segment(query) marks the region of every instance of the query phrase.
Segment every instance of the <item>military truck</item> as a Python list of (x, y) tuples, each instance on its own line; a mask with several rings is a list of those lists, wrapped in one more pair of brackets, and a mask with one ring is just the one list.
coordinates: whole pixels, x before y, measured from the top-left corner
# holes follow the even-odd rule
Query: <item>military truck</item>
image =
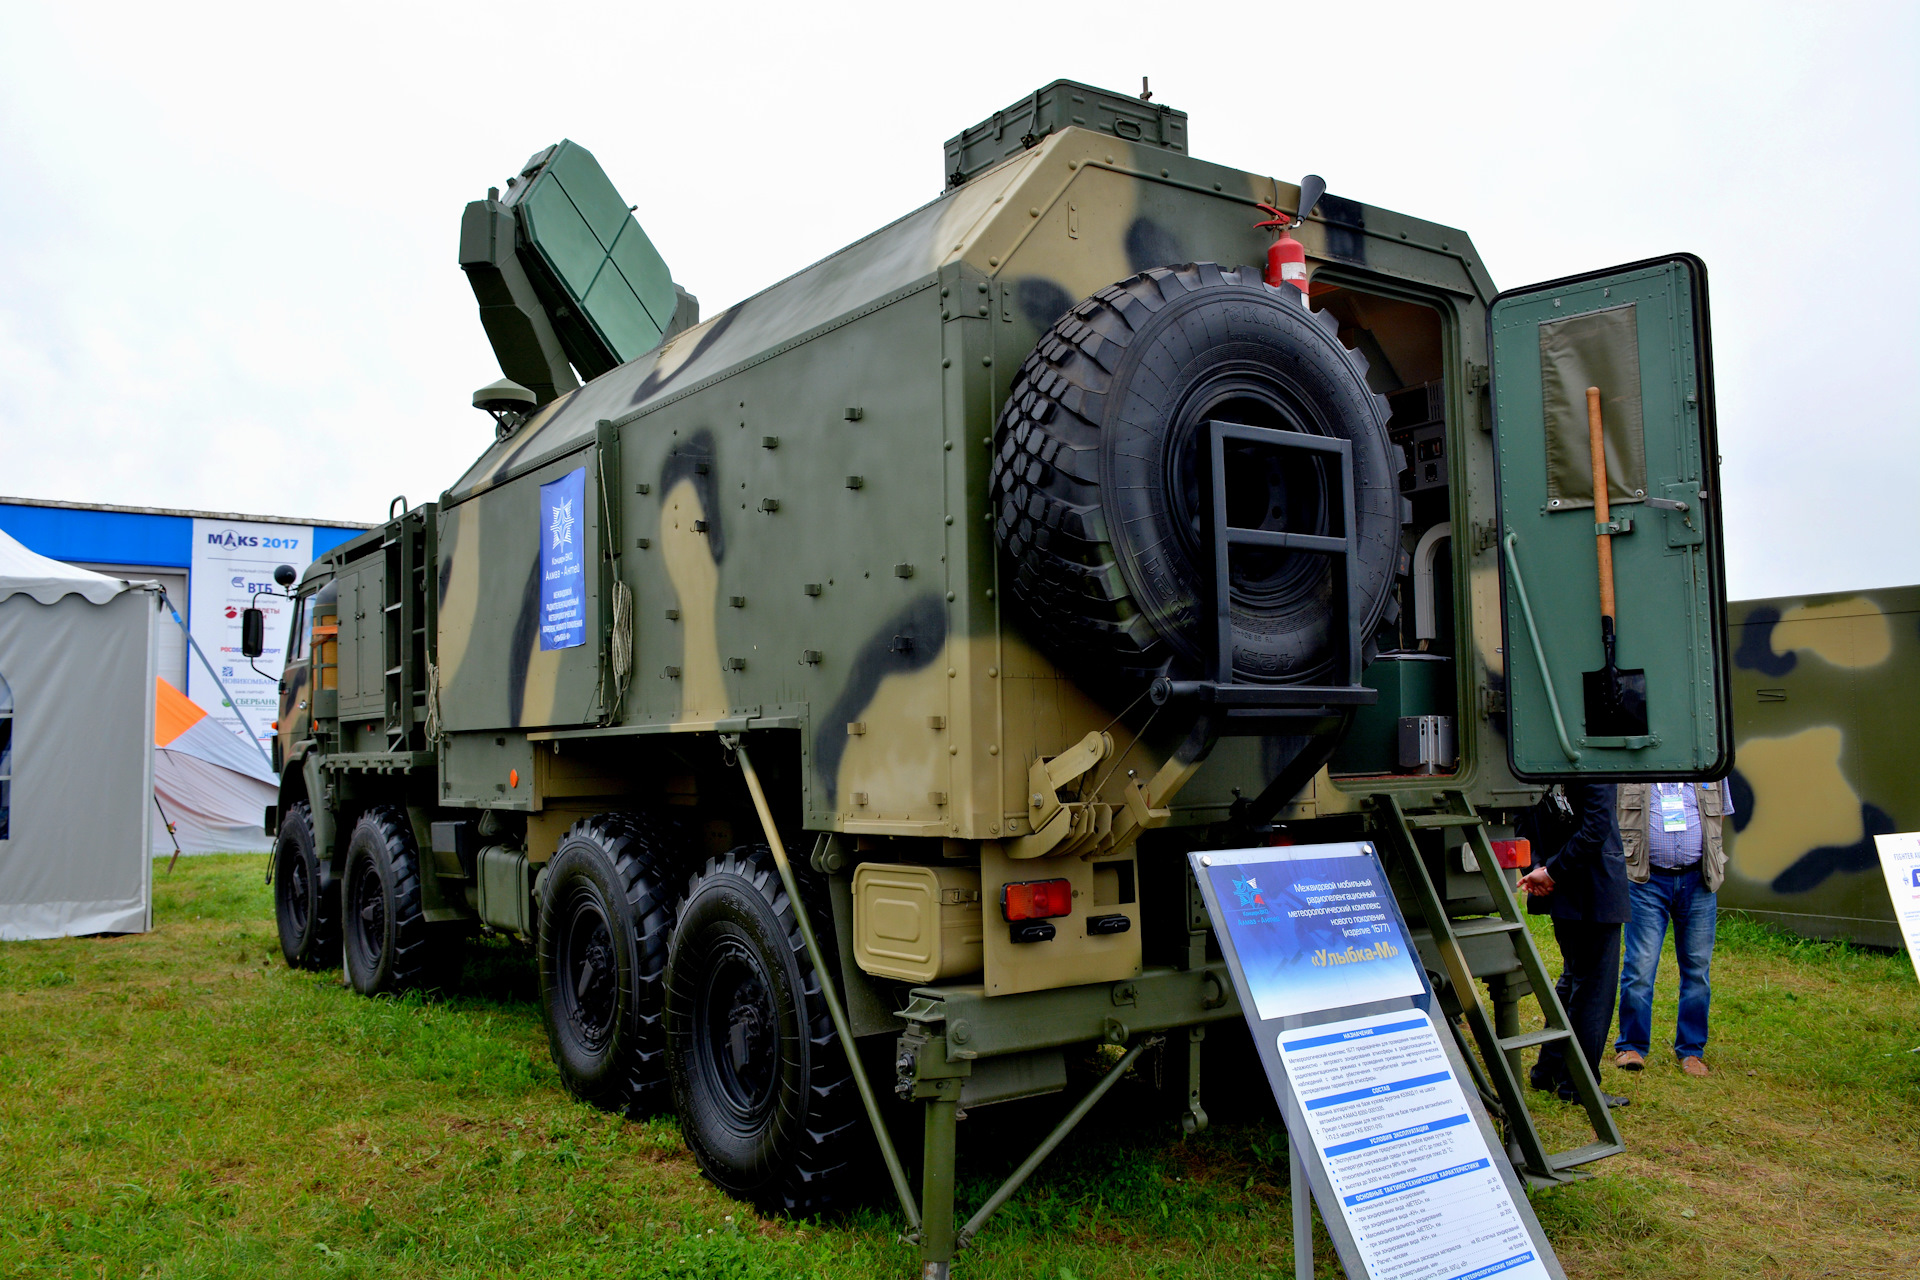
[[(299, 584), (279, 726), (274, 893), (287, 961), (344, 968), (363, 994), (441, 981), (475, 929), (533, 945), (554, 1064), (581, 1100), (630, 1115), (673, 1111), (699, 1165), (720, 1187), (765, 1209), (805, 1215), (833, 1209), (883, 1167), (933, 1276), (1122, 1074), (1151, 1053), (1172, 1111), (1191, 1132), (1247, 1035), (1184, 852), (1290, 841), (1373, 839), (1515, 1162), (1538, 1183), (1620, 1148), (1617, 1129), (1583, 1078), (1595, 1142), (1556, 1154), (1540, 1142), (1515, 1075), (1522, 1049), (1571, 1034), (1514, 906), (1511, 819), (1557, 777), (1722, 777), (1731, 763), (1706, 270), (1685, 254), (1498, 294), (1472, 241), (1457, 229), (1192, 156), (1183, 111), (1060, 80), (949, 140), (936, 200), (704, 321), (589, 151), (562, 141), (464, 211), (459, 254), (505, 378), (473, 396), (495, 425), (452, 487), (316, 561)], [(969, 1223), (955, 1226), (956, 1121), (976, 1108), (1066, 1090), (1070, 1056), (1106, 1072)], [(1594, 385), (1609, 466), (1598, 511), (1582, 391)], [(1640, 724), (1587, 697), (1594, 669), (1606, 690), (1638, 683)], [(1617, 581), (1605, 644), (1596, 564), (1605, 546)], [(1548, 1026), (1521, 1035), (1517, 1001), (1532, 990)]]

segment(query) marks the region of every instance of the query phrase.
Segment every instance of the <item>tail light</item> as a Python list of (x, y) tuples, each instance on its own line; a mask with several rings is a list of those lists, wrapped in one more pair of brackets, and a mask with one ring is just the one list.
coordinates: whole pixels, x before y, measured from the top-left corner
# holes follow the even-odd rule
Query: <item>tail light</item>
[(1514, 839), (1510, 840), (1494, 840), (1490, 842), (1496, 860), (1499, 866), (1505, 869), (1517, 869), (1531, 866), (1530, 840), (1525, 839)]
[(1072, 888), (1068, 879), (1051, 880), (1010, 883), (1003, 887), (1001, 898), (1003, 918), (1010, 923), (1032, 920), (1041, 920), (1069, 915), (1072, 910)]

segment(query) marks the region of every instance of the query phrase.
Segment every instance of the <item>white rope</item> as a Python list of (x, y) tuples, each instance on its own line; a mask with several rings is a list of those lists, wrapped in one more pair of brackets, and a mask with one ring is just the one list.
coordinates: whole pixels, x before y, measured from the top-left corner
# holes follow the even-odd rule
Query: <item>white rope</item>
[(609, 647), (609, 656), (614, 685), (614, 697), (606, 713), (609, 720), (617, 717), (620, 712), (631, 676), (633, 660), (633, 600), (631, 591), (621, 579), (615, 577), (612, 588), (613, 624)]
[(426, 715), (426, 737), (430, 746), (438, 743), (442, 737), (439, 682), (437, 667), (429, 660), (426, 669), (427, 684)]

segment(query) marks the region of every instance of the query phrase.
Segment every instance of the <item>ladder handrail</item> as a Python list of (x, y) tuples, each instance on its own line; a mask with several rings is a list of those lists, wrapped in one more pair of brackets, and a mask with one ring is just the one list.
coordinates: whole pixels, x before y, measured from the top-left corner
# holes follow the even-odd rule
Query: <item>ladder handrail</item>
[[(1582, 1051), (1567, 1054), (1576, 1089), (1587, 1111), (1596, 1139), (1623, 1151), (1624, 1141), (1611, 1110), (1601, 1099), (1598, 1079)], [(1491, 846), (1483, 822), (1465, 830), (1490, 893), (1504, 916), (1520, 922), (1524, 931), (1525, 921)], [(1545, 967), (1528, 931), (1526, 946), (1516, 948), (1523, 967), (1545, 1014), (1550, 1006), (1558, 1015), (1562, 1025), (1571, 1032), (1571, 1021), (1559, 999), (1557, 989), (1546, 980)], [(1470, 812), (1472, 807), (1462, 794), (1459, 798)]]
[[(1563, 1181), (1571, 1152), (1548, 1152), (1527, 1107), (1522, 1083), (1505, 1051), (1511, 1046), (1499, 1036), (1441, 897), (1427, 871), (1407, 815), (1397, 796), (1387, 793), (1375, 798), (1375, 810), (1385, 815), (1386, 835), (1407, 865), (1428, 932), (1441, 959), (1452, 993), (1479, 1045), (1484, 1071), (1508, 1116), (1508, 1139), (1518, 1145), (1529, 1174), (1538, 1181)], [(1482, 936), (1508, 936), (1518, 960), (1539, 1001), (1549, 1038), (1575, 1041), (1569, 1018), (1545, 972), (1545, 966), (1488, 839), (1485, 824), (1463, 792), (1447, 792), (1445, 814), (1467, 820), (1446, 825), (1459, 825), (1474, 856), (1497, 914), (1515, 929), (1483, 932)], [(1577, 1045), (1570, 1042), (1569, 1069), (1598, 1141), (1579, 1148), (1585, 1162), (1625, 1149), (1611, 1111), (1601, 1102), (1598, 1082)], [(1513, 1038), (1539, 1042), (1541, 1032)]]

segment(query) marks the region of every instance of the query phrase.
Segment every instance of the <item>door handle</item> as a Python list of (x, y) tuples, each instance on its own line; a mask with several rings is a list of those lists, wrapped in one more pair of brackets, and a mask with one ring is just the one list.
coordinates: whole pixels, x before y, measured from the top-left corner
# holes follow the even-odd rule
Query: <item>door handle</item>
[(1508, 532), (1504, 540), (1503, 547), (1506, 560), (1546, 693), (1560, 747), (1570, 762), (1578, 762), (1581, 757), (1570, 741), (1554, 687), (1550, 670), (1546, 662), (1539, 631), (1535, 624), (1516, 553), (1517, 533)]

